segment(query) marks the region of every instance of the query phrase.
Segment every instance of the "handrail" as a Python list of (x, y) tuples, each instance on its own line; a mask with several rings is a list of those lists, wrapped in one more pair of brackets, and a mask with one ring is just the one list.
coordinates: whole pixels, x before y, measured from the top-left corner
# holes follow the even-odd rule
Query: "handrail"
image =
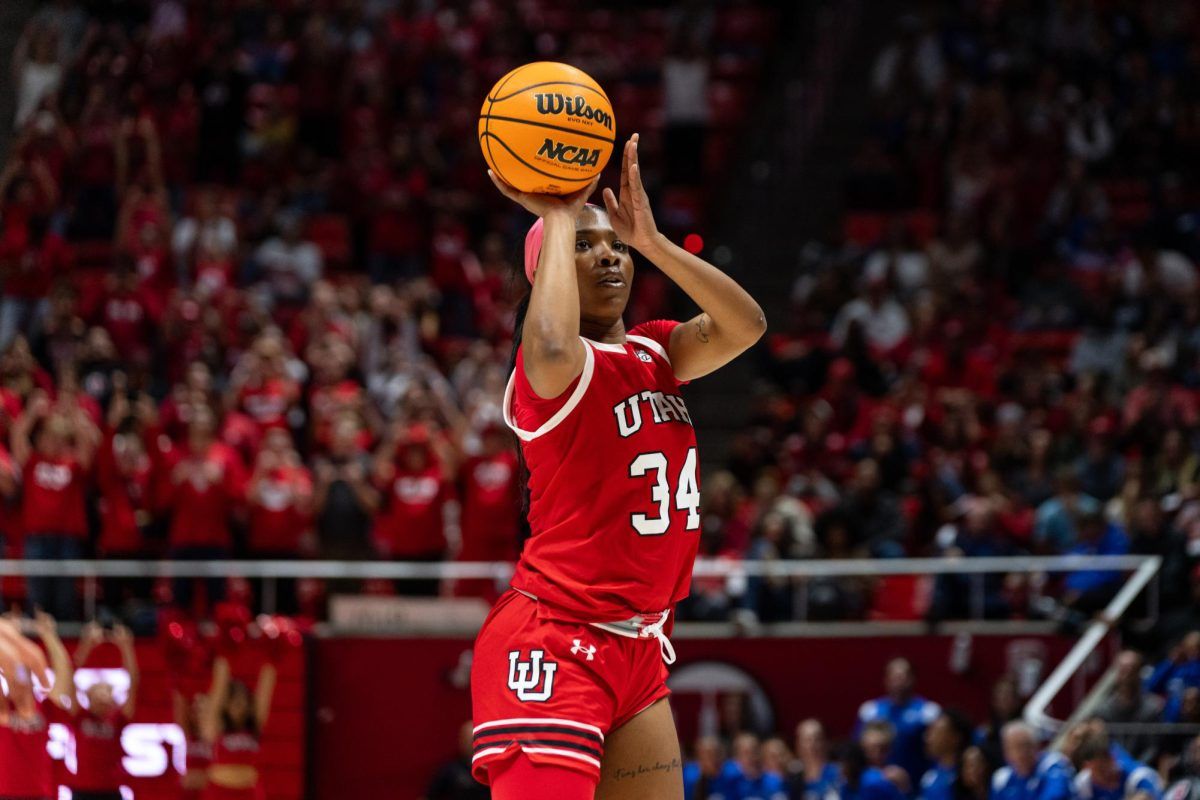
[(1053, 733), (1064, 725), (1064, 721), (1053, 718), (1047, 713), (1049, 705), (1070, 679), (1155, 576), (1161, 567), (1162, 559), (1158, 556), (1144, 556), (1142, 562), (1106, 607), (1100, 616), (1091, 624), (1062, 661), (1029, 700), (1024, 710), (1024, 718), (1027, 723), (1046, 733)]
[[(8, 560), (0, 560), (0, 576), (102, 577), (257, 578), (344, 578), (405, 580), (507, 578), (514, 568), (511, 562), (433, 562), (298, 560), (222, 560), (200, 561), (157, 560)], [(1014, 557), (740, 561), (725, 559), (697, 559), (693, 574), (698, 577), (759, 576), (784, 577), (836, 577), (937, 574), (978, 574), (1020, 572), (1132, 571), (1141, 568), (1156, 557), (1132, 555), (1122, 556), (1068, 556)]]

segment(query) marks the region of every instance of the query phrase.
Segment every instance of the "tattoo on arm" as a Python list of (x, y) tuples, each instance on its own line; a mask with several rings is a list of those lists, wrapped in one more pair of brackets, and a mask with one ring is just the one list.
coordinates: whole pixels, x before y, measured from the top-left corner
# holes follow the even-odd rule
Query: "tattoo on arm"
[(710, 337), (706, 330), (709, 320), (708, 314), (701, 314), (697, 320), (696, 325), (696, 338), (702, 343), (709, 343)]
[(682, 769), (681, 760), (673, 757), (669, 762), (663, 761), (657, 761), (652, 764), (639, 764), (634, 767), (614, 767), (610, 774), (611, 778), (616, 781), (632, 779), (646, 776), (656, 773), (664, 773), (669, 774)]

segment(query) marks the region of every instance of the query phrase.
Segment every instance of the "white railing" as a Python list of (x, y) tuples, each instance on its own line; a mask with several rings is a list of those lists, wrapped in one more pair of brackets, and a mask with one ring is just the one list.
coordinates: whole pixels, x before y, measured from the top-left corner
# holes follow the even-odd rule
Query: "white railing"
[[(292, 560), (225, 560), (201, 561), (141, 560), (0, 560), (0, 576), (162, 577), (330, 578), (416, 580), (508, 577), (514, 566), (508, 562), (431, 562)], [(1066, 556), (1012, 557), (745, 561), (701, 558), (695, 562), (694, 575), (701, 577), (764, 576), (801, 578), (898, 575), (977, 574), (1137, 570), (1157, 557), (1135, 555), (1113, 556)]]
[(1024, 717), (1027, 722), (1045, 733), (1054, 733), (1064, 726), (1064, 721), (1051, 717), (1048, 712), (1049, 705), (1104, 638), (1131, 606), (1134, 601), (1156, 576), (1161, 566), (1161, 558), (1157, 556), (1144, 556), (1140, 564), (1099, 616), (1092, 622), (1067, 655), (1030, 699), (1024, 710)]
[[(1060, 729), (1065, 723), (1048, 715), (1048, 707), (1142, 592), (1151, 587), (1147, 613), (1153, 617), (1157, 611), (1157, 575), (1162, 563), (1158, 556), (1073, 556), (830, 560), (742, 561), (723, 559), (697, 559), (693, 574), (698, 577), (719, 577), (739, 581), (752, 577), (788, 577), (800, 584), (811, 578), (916, 575), (971, 575), (971, 607), (977, 618), (982, 616), (985, 575), (1010, 573), (1039, 574), (1102, 570), (1131, 573), (1105, 610), (1086, 630), (1072, 649), (1031, 698), (1024, 711), (1025, 720), (1047, 733)], [(426, 562), (265, 560), (252, 561), (40, 560), (0, 560), (0, 576), (84, 577), (85, 614), (92, 617), (96, 610), (97, 578), (251, 578), (264, 580), (264, 607), (272, 611), (278, 579), (325, 579), (442, 580), (487, 579), (506, 583), (514, 567), (508, 562)]]
[[(277, 560), (155, 561), (149, 560), (0, 560), (0, 576), (84, 577), (85, 614), (94, 615), (98, 578), (248, 578), (264, 580), (264, 607), (273, 610), (276, 584), (279, 579), (436, 580), (488, 579), (503, 583), (512, 575), (513, 565), (507, 562), (444, 562)], [(1015, 557), (741, 561), (726, 559), (697, 559), (693, 574), (697, 577), (719, 577), (738, 583), (752, 577), (792, 578), (800, 587), (811, 578), (917, 575), (970, 575), (970, 616), (983, 618), (985, 575), (1011, 573), (1036, 574), (1098, 570), (1132, 572), (1139, 583), (1132, 591), (1135, 596), (1157, 572), (1159, 560), (1145, 556), (1067, 556)], [(1132, 600), (1131, 595), (1116, 613), (1122, 614)], [(1127, 584), (1118, 600), (1132, 589)]]

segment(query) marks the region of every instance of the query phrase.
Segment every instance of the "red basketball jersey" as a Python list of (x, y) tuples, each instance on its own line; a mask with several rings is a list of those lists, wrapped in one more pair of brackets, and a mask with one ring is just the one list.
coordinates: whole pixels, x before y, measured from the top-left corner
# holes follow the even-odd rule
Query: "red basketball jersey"
[(529, 472), (531, 536), (521, 556), (511, 585), (538, 598), (540, 616), (586, 622), (613, 622), (665, 611), (687, 595), (700, 529), (698, 469), (695, 434), (668, 356), (669, 337), (677, 322), (655, 321), (634, 327), (623, 346), (586, 340), (583, 373), (557, 398), (548, 401), (535, 395), (524, 374), (522, 352), (505, 391), (504, 419), (519, 437)]

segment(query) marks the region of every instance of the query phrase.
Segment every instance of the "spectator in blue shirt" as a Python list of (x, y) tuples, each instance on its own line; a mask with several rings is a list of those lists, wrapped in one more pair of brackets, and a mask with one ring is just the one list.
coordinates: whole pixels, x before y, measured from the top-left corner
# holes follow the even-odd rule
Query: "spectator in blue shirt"
[(696, 743), (694, 760), (685, 763), (683, 773), (685, 800), (707, 800), (713, 792), (721, 774), (724, 749), (720, 740), (715, 737), (702, 737)]
[(797, 760), (790, 771), (789, 788), (789, 800), (835, 800), (842, 777), (839, 767), (830, 761), (828, 741), (824, 727), (820, 721), (810, 718), (797, 725), (795, 745)]
[(741, 733), (735, 737), (732, 747), (732, 756), (725, 764), (709, 797), (717, 796), (722, 800), (787, 800), (787, 794), (782, 777), (762, 770), (758, 736), (751, 733)]
[(1055, 496), (1044, 502), (1038, 508), (1035, 515), (1033, 537), (1040, 550), (1052, 553), (1064, 553), (1077, 543), (1076, 519), (1080, 516), (1100, 509), (1099, 501), (1083, 492), (1078, 477), (1070, 467), (1063, 467), (1056, 474), (1057, 491)]
[(1153, 693), (1171, 696), (1181, 695), (1185, 688), (1200, 687), (1200, 631), (1193, 631), (1184, 636), (1179, 645), (1173, 648), (1168, 658), (1159, 663), (1146, 681), (1146, 690)]
[(910, 662), (904, 658), (895, 658), (888, 662), (885, 671), (885, 696), (863, 703), (858, 713), (858, 730), (870, 722), (887, 721), (893, 728), (896, 734), (888, 761), (903, 768), (908, 775), (912, 786), (916, 786), (929, 766), (924, 750), (925, 728), (939, 716), (941, 710), (938, 705), (915, 694), (915, 675)]
[(919, 794), (920, 800), (955, 800), (955, 790), (962, 753), (971, 742), (973, 728), (965, 716), (955, 710), (946, 710), (925, 730), (925, 745), (926, 753), (932, 764), (921, 779)]
[(1005, 766), (996, 771), (992, 779), (991, 800), (1071, 800), (1073, 770), (1068, 759), (1060, 753), (1048, 752), (1039, 756), (1037, 739), (1033, 729), (1023, 721), (1011, 721), (1002, 728), (1001, 737)]
[(852, 744), (843, 757), (843, 778), (838, 789), (839, 800), (905, 800), (906, 794), (880, 769), (870, 765), (862, 747), (857, 744)]
[[(1087, 614), (1104, 608), (1121, 583), (1121, 573), (1113, 570), (1086, 570), (1069, 573), (1064, 580), (1063, 603), (1075, 611)], [(1123, 555), (1129, 553), (1129, 540), (1123, 529), (1106, 521), (1101, 510), (1095, 509), (1080, 516), (1077, 527), (1078, 542), (1066, 551), (1072, 555)]]
[(1119, 760), (1114, 755), (1108, 736), (1103, 730), (1093, 727), (1083, 733), (1075, 756), (1081, 768), (1074, 785), (1078, 800), (1161, 800), (1162, 786), (1158, 775), (1154, 770), (1135, 760)]

